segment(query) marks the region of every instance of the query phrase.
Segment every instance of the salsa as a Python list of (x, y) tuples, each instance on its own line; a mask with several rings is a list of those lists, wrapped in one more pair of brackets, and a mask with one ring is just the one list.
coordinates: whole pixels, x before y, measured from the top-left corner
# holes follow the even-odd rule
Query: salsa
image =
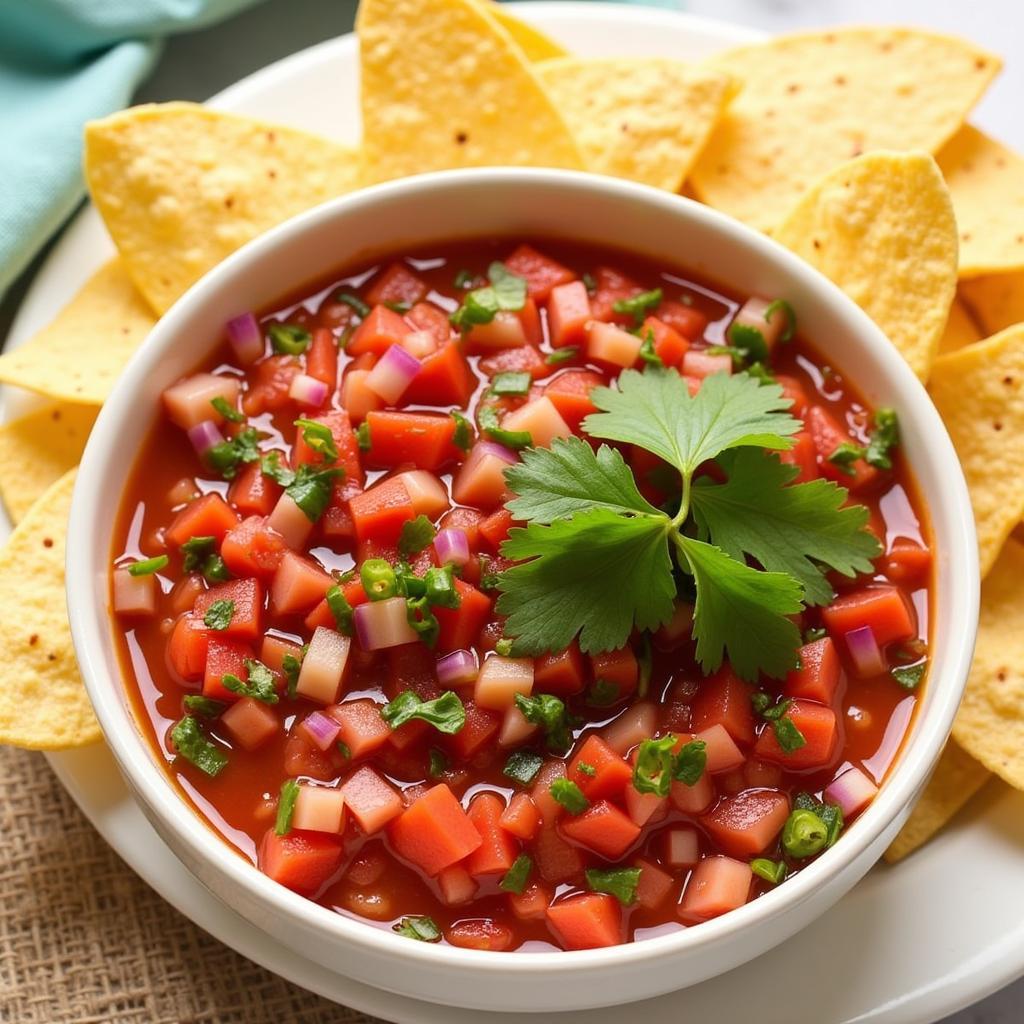
[(899, 447), (897, 411), (869, 409), (838, 367), (825, 364), (782, 297), (740, 294), (620, 252), (551, 241), (476, 240), (358, 267), (265, 315), (242, 314), (226, 326), (208, 363), (164, 392), (162, 417), (144, 441), (115, 526), (111, 592), (124, 672), (138, 718), (170, 776), (209, 826), (271, 878), (326, 907), (417, 939), (489, 950), (598, 948), (701, 923), (756, 898), (825, 852), (874, 797), (907, 734), (926, 671), (931, 554), (926, 520)]

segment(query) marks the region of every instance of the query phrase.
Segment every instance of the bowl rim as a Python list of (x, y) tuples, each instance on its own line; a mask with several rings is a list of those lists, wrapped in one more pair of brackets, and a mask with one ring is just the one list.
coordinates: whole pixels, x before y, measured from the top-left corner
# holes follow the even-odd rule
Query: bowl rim
[[(200, 862), (228, 877), (256, 902), (266, 904), (302, 928), (324, 931), (334, 939), (430, 967), (468, 969), (478, 973), (533, 975), (641, 964), (727, 942), (808, 899), (861, 858), (924, 785), (949, 734), (969, 671), (977, 625), (980, 585), (974, 520), (966, 483), (951, 440), (923, 385), (874, 322), (832, 282), (772, 239), (704, 204), (633, 182), (576, 171), (512, 167), (438, 171), (373, 186), (333, 199), (299, 214), (245, 244), (198, 280), (159, 320), (121, 374), (101, 410), (80, 463), (68, 525), (66, 591), (73, 642), (85, 685), (106, 741), (137, 800)], [(945, 678), (929, 678), (930, 706), (918, 708), (913, 726), (877, 797), (836, 846), (782, 885), (733, 911), (700, 925), (600, 949), (504, 953), (463, 949), (452, 945), (412, 942), (376, 924), (337, 913), (272, 881), (236, 851), (184, 800), (138, 728), (125, 728), (123, 719), (135, 718), (123, 698), (124, 680), (103, 670), (103, 653), (112, 625), (108, 608), (95, 606), (89, 596), (97, 572), (107, 573), (109, 547), (96, 551), (88, 541), (103, 489), (104, 463), (121, 444), (136, 391), (170, 348), (191, 308), (225, 288), (282, 247), (326, 221), (342, 220), (353, 211), (443, 189), (474, 186), (496, 189), (555, 186), (659, 207), (666, 216), (688, 218), (753, 252), (759, 262), (774, 263), (785, 276), (818, 293), (832, 315), (871, 348), (900, 397), (901, 419), (918, 421), (927, 431), (935, 461), (943, 463), (943, 500), (953, 508), (952, 530), (943, 540), (949, 566), (946, 591), (934, 598), (951, 602), (952, 621), (965, 624), (966, 635), (932, 639), (944, 645)], [(938, 515), (928, 507), (933, 529)]]

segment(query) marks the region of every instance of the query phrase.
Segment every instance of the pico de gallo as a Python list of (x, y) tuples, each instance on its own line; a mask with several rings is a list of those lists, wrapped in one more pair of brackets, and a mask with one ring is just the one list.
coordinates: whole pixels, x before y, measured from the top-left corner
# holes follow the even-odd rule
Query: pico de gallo
[(760, 897), (829, 849), (872, 800), (901, 748), (926, 674), (931, 555), (927, 522), (899, 445), (898, 410), (869, 410), (841, 369), (820, 358), (784, 297), (740, 294), (630, 255), (562, 242), (477, 240), (359, 266), (267, 314), (247, 312), (211, 329), (211, 358), (164, 392), (161, 417), (144, 442), (116, 523), (110, 588), (121, 656), (138, 718), (172, 779), (210, 827), (272, 879), (334, 911), (386, 927), (409, 939), (490, 950), (582, 949), (612, 945), (702, 923)]

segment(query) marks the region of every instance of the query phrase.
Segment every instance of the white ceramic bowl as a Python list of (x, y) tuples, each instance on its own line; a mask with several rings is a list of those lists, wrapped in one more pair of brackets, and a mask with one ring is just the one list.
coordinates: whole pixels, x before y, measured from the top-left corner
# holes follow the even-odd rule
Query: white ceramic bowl
[[(514, 169), (491, 169), (437, 173), (379, 186), (312, 209), (249, 244), (203, 278), (163, 317), (129, 365), (101, 412), (82, 460), (68, 531), (67, 595), (75, 647), (88, 691), (108, 743), (143, 810), (163, 839), (214, 895), (292, 949), (359, 981), (417, 998), (484, 1010), (552, 1011), (628, 1002), (681, 988), (739, 965), (780, 943), (827, 909), (867, 872), (899, 828), (938, 757), (959, 702), (973, 650), (978, 602), (976, 542), (967, 490), (951, 442), (923, 387), (871, 320), (830, 282), (769, 239), (704, 206), (635, 184), (572, 172)], [(660, 937), (606, 949), (564, 953), (486, 953), (412, 941), (322, 908), (274, 883), (230, 849), (181, 799), (143, 737), (126, 699), (115, 649), (108, 593), (112, 524), (140, 441), (158, 412), (162, 389), (203, 361), (230, 317), (250, 308), (260, 309), (337, 269), (377, 255), (420, 249), (439, 240), (514, 235), (559, 237), (626, 249), (751, 293), (786, 296), (799, 312), (801, 330), (831, 362), (847, 371), (870, 403), (899, 410), (903, 443), (932, 520), (937, 557), (929, 681), (911, 734), (878, 797), (834, 848), (777, 889), (716, 920)]]

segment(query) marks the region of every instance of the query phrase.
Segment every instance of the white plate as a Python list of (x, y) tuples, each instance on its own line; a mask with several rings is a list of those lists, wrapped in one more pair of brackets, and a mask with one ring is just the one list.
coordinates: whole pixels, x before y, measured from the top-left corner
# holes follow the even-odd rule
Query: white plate
[[(1024, 869), (1024, 795), (1002, 787), (994, 787), (927, 848), (896, 867), (879, 866), (826, 916), (792, 940), (754, 962), (684, 992), (637, 1004), (631, 1014), (649, 1024), (677, 1024), (681, 1020), (738, 1021), (755, 1011), (760, 1024), (925, 1024), (970, 1004), (1024, 973), (1024, 917), (1020, 914)], [(162, 843), (135, 805), (104, 745), (49, 756), (50, 764), (65, 787), (104, 838), (145, 881), (201, 927), (244, 955), (292, 981), (337, 1002), (395, 1021), (416, 1024), (479, 1024), (486, 1015), (422, 1003), (376, 990), (315, 965), (281, 948), (213, 898)], [(214, 106), (284, 122), (348, 141), (358, 139), (355, 43), (349, 36), (318, 45), (260, 71), (216, 97)], [(657, 55), (696, 58), (751, 36), (736, 27), (659, 10), (567, 3), (536, 3), (524, 6), (520, 12), (582, 55)], [(91, 207), (78, 216), (36, 278), (11, 332), (10, 345), (18, 344), (44, 323), (113, 249)], [(622, 1007), (560, 1015), (560, 1024), (621, 1024)], [(31, 399), (10, 394), (4, 412), (21, 411)], [(500, 1024), (529, 1024), (527, 1015), (492, 1015)]]

